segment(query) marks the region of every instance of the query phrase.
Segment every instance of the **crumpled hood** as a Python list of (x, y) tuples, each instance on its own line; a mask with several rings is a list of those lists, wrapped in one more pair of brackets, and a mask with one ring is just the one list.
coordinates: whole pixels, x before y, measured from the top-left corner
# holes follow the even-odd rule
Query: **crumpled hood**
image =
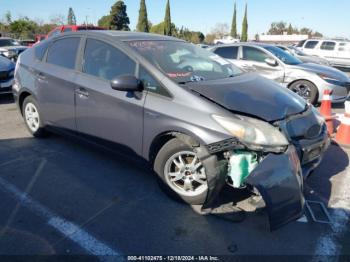
[(10, 60), (0, 55), (0, 71), (8, 71), (15, 68), (15, 64)]
[(301, 69), (316, 73), (317, 74), (322, 74), (340, 81), (345, 82), (350, 82), (350, 80), (349, 76), (345, 73), (335, 68), (323, 65), (316, 64), (312, 63), (303, 63), (301, 64), (296, 66), (297, 68), (301, 68)]
[(272, 81), (252, 73), (244, 74), (236, 77), (218, 80), (187, 83), (186, 87), (199, 94), (232, 111), (255, 116), (269, 122), (284, 119), (285, 117), (305, 111), (306, 107), (306, 102), (296, 94)]

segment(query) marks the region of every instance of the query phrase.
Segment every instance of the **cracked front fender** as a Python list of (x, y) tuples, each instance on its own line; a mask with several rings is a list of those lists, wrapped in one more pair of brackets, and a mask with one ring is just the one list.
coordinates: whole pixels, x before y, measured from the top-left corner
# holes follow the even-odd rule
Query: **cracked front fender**
[(249, 176), (246, 182), (258, 190), (265, 202), (267, 212), (269, 217), (270, 229), (275, 230), (299, 218), (303, 215), (305, 202), (303, 194), (302, 184), (302, 180), (300, 164), (295, 148), (292, 145), (285, 154), (269, 154), (256, 168)]

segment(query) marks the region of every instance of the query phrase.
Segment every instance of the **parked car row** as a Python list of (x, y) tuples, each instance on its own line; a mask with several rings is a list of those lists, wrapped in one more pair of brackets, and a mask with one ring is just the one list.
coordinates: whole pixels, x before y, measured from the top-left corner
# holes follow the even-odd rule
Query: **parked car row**
[[(214, 51), (231, 61), (225, 59), (207, 50), (174, 38), (151, 34), (111, 31), (83, 31), (53, 36), (23, 53), (18, 60), (13, 91), (15, 99), (29, 132), (36, 137), (42, 137), (48, 129), (73, 134), (95, 141), (112, 143), (127, 152), (142, 158), (150, 163), (168, 194), (189, 204), (203, 205), (203, 211), (210, 212), (217, 196), (226, 183), (236, 190), (246, 190), (264, 202), (272, 230), (300, 217), (303, 213), (304, 202), (303, 191), (303, 181), (320, 163), (329, 144), (329, 140), (324, 120), (313, 107), (293, 92), (259, 75), (239, 69), (236, 65), (258, 68), (268, 76), (270, 71), (279, 82), (287, 82), (284, 75), (293, 70), (305, 75), (310, 71), (323, 81), (318, 68), (313, 65), (309, 68), (302, 66), (298, 59), (289, 55), (277, 47), (245, 44), (217, 47)], [(338, 75), (336, 71), (327, 68), (327, 73)]]
[(21, 53), (27, 49), (27, 47), (22, 45), (17, 41), (11, 38), (1, 37), (0, 40), (0, 56), (3, 56), (13, 61), (16, 61), (18, 57)]
[(231, 62), (245, 71), (250, 72), (255, 72), (284, 86), (296, 93), (312, 104), (315, 104), (322, 101), (324, 90), (328, 89), (332, 90), (332, 103), (339, 103), (344, 102), (348, 97), (350, 89), (350, 79), (348, 75), (337, 69), (331, 67), (313, 63), (305, 63), (296, 57), (284, 51), (279, 47), (273, 45), (254, 43), (240, 43), (236, 44), (224, 45), (212, 47), (210, 50)]

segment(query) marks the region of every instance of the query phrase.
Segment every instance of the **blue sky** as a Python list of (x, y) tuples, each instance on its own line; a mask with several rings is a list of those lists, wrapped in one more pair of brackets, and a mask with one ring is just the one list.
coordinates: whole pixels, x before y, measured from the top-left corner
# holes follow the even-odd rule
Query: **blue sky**
[[(321, 32), (325, 35), (331, 37), (346, 37), (350, 38), (350, 19), (349, 15), (350, 11), (350, 0), (291, 0), (287, 1), (277, 0), (237, 0), (238, 16), (238, 30), (240, 31), (244, 8), (245, 3), (248, 3), (249, 36), (253, 36), (257, 33), (262, 33), (267, 31), (271, 22), (283, 20), (289, 22), (298, 27), (305, 26)], [(88, 21), (95, 23), (102, 16), (109, 13), (110, 7), (116, 0), (61, 0), (57, 1), (53, 0), (0, 0), (0, 17), (7, 11), (11, 12), (14, 18), (21, 16), (27, 16), (33, 19), (38, 18), (47, 22), (52, 15), (59, 14), (66, 16), (70, 5), (74, 9), (79, 23), (83, 23), (88, 15)], [(205, 33), (209, 32), (217, 23), (226, 23), (231, 24), (234, 0), (171, 0), (172, 20), (178, 26), (186, 26), (193, 30), (199, 30)], [(153, 24), (161, 22), (164, 18), (165, 6), (166, 0), (146, 0), (149, 18)], [(124, 0), (128, 7), (127, 11), (131, 21), (131, 28), (134, 29), (137, 22), (139, 5), (139, 0)]]

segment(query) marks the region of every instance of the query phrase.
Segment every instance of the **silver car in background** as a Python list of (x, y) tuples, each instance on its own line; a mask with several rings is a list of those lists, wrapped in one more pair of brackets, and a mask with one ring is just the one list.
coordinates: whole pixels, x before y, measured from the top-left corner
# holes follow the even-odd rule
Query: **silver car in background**
[(313, 63), (327, 66), (331, 66), (331, 63), (327, 60), (323, 58), (316, 56), (307, 54), (293, 46), (275, 45), (279, 48), (293, 56), (301, 60), (302, 62), (307, 63)]
[(348, 75), (334, 68), (311, 63), (304, 63), (300, 60), (275, 46), (266, 44), (248, 43), (237, 43), (239, 44), (222, 45), (209, 49), (213, 52), (228, 60), (245, 71), (251, 72), (255, 72), (269, 79), (273, 80), (295, 92), (309, 102), (315, 104), (322, 101), (324, 90), (328, 89), (332, 91), (332, 103), (342, 103), (347, 99), (350, 88), (350, 79)]

